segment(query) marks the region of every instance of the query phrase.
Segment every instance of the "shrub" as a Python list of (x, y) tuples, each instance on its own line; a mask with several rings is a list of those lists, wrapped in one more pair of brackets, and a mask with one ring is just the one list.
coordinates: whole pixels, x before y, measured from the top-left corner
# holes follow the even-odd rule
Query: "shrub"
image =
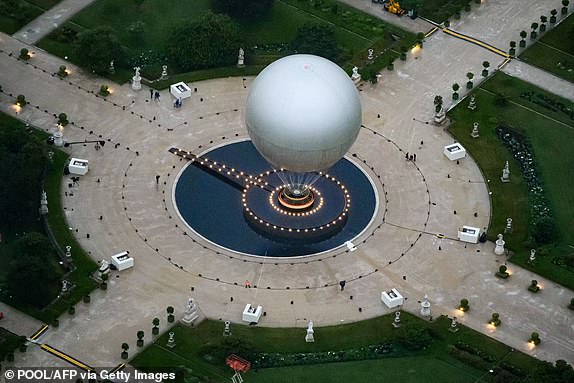
[(109, 95), (110, 93), (108, 85), (103, 85), (100, 87), (99, 94), (105, 97)]
[(501, 320), (499, 318), (499, 314), (497, 313), (493, 313), (489, 322), (491, 324), (496, 327), (500, 325), (501, 324)]
[(24, 107), (27, 103), (25, 97), (26, 96), (19, 94), (21, 95), (18, 95), (16, 100), (16, 104), (20, 106), (20, 107)]
[(137, 332), (137, 346), (139, 347), (143, 347), (144, 343), (143, 339), (144, 337), (144, 331), (141, 330)]
[(57, 75), (62, 78), (67, 76), (68, 75), (67, 68), (65, 65), (61, 65), (58, 70)]
[(558, 12), (556, 9), (553, 9), (549, 12), (551, 13), (550, 22), (554, 24), (555, 22), (556, 24), (556, 16)]
[(64, 113), (60, 113), (58, 116), (58, 121), (59, 125), (66, 126), (68, 123), (67, 115)]
[(501, 265), (499, 268), (499, 270), (494, 274), (498, 277), (502, 279), (506, 279), (510, 275), (507, 271), (507, 267), (505, 265)]
[(26, 60), (30, 59), (31, 55), (30, 57), (29, 50), (26, 48), (22, 48), (20, 51), (19, 59)]
[(470, 309), (468, 300), (464, 298), (465, 299), (461, 299), (460, 303), (459, 308), (461, 311), (466, 312)]
[(535, 344), (533, 345), (538, 345), (541, 341), (541, 340), (538, 333), (536, 332), (532, 332), (530, 338), (529, 337), (529, 342)]
[(468, 81), (466, 85), (467, 89), (471, 89), (473, 88), (473, 84), (472, 80), (474, 76), (475, 75), (471, 72), (468, 72), (466, 75)]
[(528, 290), (534, 293), (538, 292), (540, 290), (540, 286), (539, 288), (537, 280), (532, 280), (530, 286), (529, 284)]

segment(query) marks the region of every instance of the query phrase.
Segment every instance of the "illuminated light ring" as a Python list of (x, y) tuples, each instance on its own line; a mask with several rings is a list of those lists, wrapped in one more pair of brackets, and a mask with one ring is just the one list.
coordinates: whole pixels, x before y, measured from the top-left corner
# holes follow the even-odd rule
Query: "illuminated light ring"
[[(334, 215), (327, 216), (323, 222), (319, 225), (312, 225), (304, 227), (296, 225), (292, 227), (274, 222), (263, 217), (255, 212), (249, 205), (249, 194), (253, 188), (248, 184), (244, 189), (242, 195), (242, 203), (244, 211), (244, 216), (249, 224), (260, 233), (282, 238), (298, 238), (303, 239), (307, 238), (315, 240), (319, 237), (328, 237), (335, 234), (343, 228), (348, 216), (351, 203), (350, 195), (344, 185), (334, 177), (326, 174), (321, 174), (322, 179), (331, 183), (334, 188), (333, 190), (339, 190), (338, 194), (344, 202), (342, 208)], [(276, 213), (285, 218), (299, 219), (316, 214), (325, 204), (325, 198), (318, 188), (314, 187), (309, 187), (319, 198), (317, 199), (318, 203), (316, 207), (307, 211), (292, 211), (284, 208), (278, 202), (278, 195), (285, 185), (281, 185), (273, 190), (267, 198), (269, 205)], [(267, 173), (259, 175), (258, 181), (263, 183)]]

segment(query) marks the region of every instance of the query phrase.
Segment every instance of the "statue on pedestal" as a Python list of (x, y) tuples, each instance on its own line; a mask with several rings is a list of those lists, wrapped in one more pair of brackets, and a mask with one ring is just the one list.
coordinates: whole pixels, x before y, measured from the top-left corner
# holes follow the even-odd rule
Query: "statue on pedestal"
[(374, 51), (371, 47), (369, 50), (368, 48), (368, 54), (367, 59), (369, 60), (373, 60), (374, 58)]
[(48, 214), (49, 211), (48, 208), (47, 193), (43, 190), (42, 192), (40, 206), (40, 213), (41, 215)]
[(353, 66), (351, 78), (353, 82), (357, 85), (359, 84), (361, 80), (361, 76), (358, 71), (358, 67), (355, 66), (354, 68)]
[(494, 251), (495, 254), (498, 255), (503, 255), (505, 252), (505, 247), (504, 249), (505, 241), (503, 240), (503, 236), (502, 234), (498, 234), (498, 238), (495, 243), (496, 245)]
[(189, 296), (187, 303), (184, 317), (182, 320), (182, 322), (188, 325), (193, 325), (195, 320), (198, 319), (199, 316), (197, 312), (197, 305), (192, 301), (194, 300), (190, 297)]
[(509, 163), (507, 160), (506, 163), (502, 173), (501, 181), (504, 183), (510, 182), (509, 178), (510, 172), (509, 167)]
[(400, 311), (396, 311), (398, 312), (395, 312), (395, 317), (393, 322), (392, 325), (395, 328), (399, 328), (401, 326)]
[(160, 80), (166, 80), (170, 77), (168, 77), (167, 69), (167, 65), (163, 65), (162, 68), (162, 72), (160, 78)]
[(512, 218), (507, 218), (507, 223), (504, 231), (505, 233), (512, 232)]
[(468, 108), (469, 109), (474, 111), (475, 110), (477, 106), (476, 105), (475, 97), (473, 96), (472, 95), (469, 103)]
[(473, 127), (473, 129), (471, 133), (471, 137), (473, 138), (477, 138), (479, 137), (479, 133), (478, 129), (479, 125), (478, 122), (474, 122)]
[(421, 306), (420, 315), (424, 317), (430, 317), (431, 315), (431, 311), (430, 307), (431, 305), (429, 301), (429, 299), (427, 295), (426, 296), (425, 294), (424, 299), (421, 303)]
[(244, 67), (245, 66), (244, 61), (244, 52), (243, 48), (240, 47), (239, 49), (238, 58), (237, 67), (240, 68)]
[(132, 89), (135, 90), (140, 90), (141, 88), (141, 82), (140, 67), (134, 67), (135, 73), (133, 77), (132, 78)]
[(314, 334), (313, 325), (313, 321), (311, 320), (308, 324), (307, 331), (306, 335), (305, 340), (307, 343), (311, 343), (314, 342)]
[(451, 332), (455, 332), (459, 331), (457, 319), (458, 318), (454, 317), (451, 320), (451, 324), (449, 328), (450, 333)]

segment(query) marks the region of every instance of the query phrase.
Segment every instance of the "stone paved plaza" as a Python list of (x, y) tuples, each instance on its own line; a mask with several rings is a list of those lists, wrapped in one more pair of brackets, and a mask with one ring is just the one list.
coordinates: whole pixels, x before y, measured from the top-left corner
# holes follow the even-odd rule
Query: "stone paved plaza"
[[(198, 90), (176, 110), (170, 93), (163, 91), (159, 102), (150, 101), (148, 88), (133, 92), (129, 84), (111, 86), (112, 94), (105, 99), (94, 95), (105, 80), (87, 75), (67, 62), (72, 74), (63, 80), (52, 75), (65, 62), (34, 47), (29, 64), (15, 59), (24, 43), (10, 36), (0, 34), (0, 83), (5, 91), (0, 98), (1, 110), (15, 116), (11, 94), (25, 94), (30, 104), (16, 116), (52, 133), (55, 128), (54, 114), (65, 112), (74, 124), (65, 127), (64, 140), (110, 139), (99, 152), (91, 146), (74, 145), (67, 149), (72, 156), (90, 160), (90, 171), (75, 188), (63, 183), (61, 195), (70, 227), (76, 231), (79, 242), (97, 261), (127, 249), (135, 258), (135, 267), (125, 272), (114, 272), (107, 291), (93, 291), (91, 304), (78, 303), (75, 316), (62, 315), (59, 328), (50, 330), (39, 339), (93, 366), (113, 366), (120, 362), (121, 343), (128, 342), (135, 351), (135, 333), (141, 329), (148, 331), (155, 316), (164, 319), (168, 304), (181, 316), (188, 296), (192, 296), (205, 316), (239, 323), (245, 303), (262, 304), (266, 313), (259, 326), (304, 327), (312, 318), (318, 339), (322, 326), (361, 320), (392, 312), (380, 300), (381, 291), (396, 287), (407, 299), (402, 309), (417, 314), (425, 293), (431, 301), (433, 316), (458, 315), (460, 322), (520, 350), (546, 360), (564, 359), (574, 363), (574, 320), (566, 308), (573, 292), (516, 266), (508, 266), (513, 275), (509, 280), (498, 280), (493, 273), (506, 259), (493, 253), (494, 243), (472, 245), (457, 241), (457, 229), (464, 225), (486, 228), (491, 214), (488, 188), (476, 163), (468, 156), (457, 165), (442, 154), (442, 148), (454, 140), (443, 128), (432, 125), (434, 95), (441, 94), (449, 105), (452, 82), (463, 82), (468, 71), (479, 73), (485, 60), (495, 69), (505, 59), (485, 49), (437, 31), (426, 40), (423, 49), (411, 52), (406, 62), (397, 61), (394, 72), (385, 71), (378, 85), (362, 84), (363, 128), (348, 155), (375, 181), (380, 206), (370, 227), (353, 241), (359, 248), (351, 253), (340, 247), (324, 254), (298, 259), (273, 259), (238, 255), (216, 247), (189, 231), (176, 212), (171, 198), (175, 177), (185, 164), (167, 151), (172, 145), (197, 153), (218, 145), (248, 137), (244, 122), (244, 104), (253, 78), (225, 78), (188, 84)], [(503, 49), (546, 10), (560, 5), (560, 1), (500, 0), (487, 1), (452, 25), (454, 29)], [(35, 347), (25, 354), (16, 354), (16, 366), (56, 366), (65, 363)], [(22, 332), (38, 326), (24, 318), (6, 326)], [(500, 312), (503, 325), (495, 330), (486, 324), (492, 312)], [(468, 298), (473, 309), (463, 316), (455, 309), (461, 298)], [(533, 350), (526, 341), (532, 331), (539, 332), (543, 342)], [(533, 295), (525, 289), (535, 277), (543, 287), (543, 293)], [(417, 153), (417, 162), (405, 161), (405, 152)], [(340, 280), (348, 281), (343, 292), (337, 287)], [(245, 289), (245, 279), (258, 287)], [(347, 1), (365, 6), (366, 1)]]

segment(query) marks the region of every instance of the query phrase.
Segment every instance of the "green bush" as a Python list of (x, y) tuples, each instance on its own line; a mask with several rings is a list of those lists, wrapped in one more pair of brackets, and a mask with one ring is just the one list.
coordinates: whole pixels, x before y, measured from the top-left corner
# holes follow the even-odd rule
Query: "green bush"
[(22, 48), (20, 51), (19, 59), (26, 60), (30, 59), (31, 55), (30, 57), (29, 50), (26, 48)]
[(62, 78), (67, 76), (68, 74), (67, 69), (65, 65), (61, 65), (58, 70), (57, 75)]
[(170, 39), (167, 53), (169, 60), (179, 69), (183, 71), (229, 66), (236, 63), (239, 47), (244, 45), (238, 24), (225, 15), (219, 14), (206, 13), (197, 20), (185, 23), (175, 28)]
[(110, 93), (108, 85), (102, 85), (100, 88), (99, 93), (100, 95), (105, 97), (109, 95)]
[(498, 270), (495, 274), (498, 277), (502, 279), (504, 279), (508, 278), (510, 274), (507, 271), (507, 266), (503, 265), (501, 265)]
[(24, 95), (20, 94), (21, 95), (18, 95), (16, 100), (16, 104), (20, 106), (20, 107), (24, 107), (27, 103)]
[(58, 116), (58, 121), (59, 125), (65, 126), (69, 123), (67, 117), (68, 116), (64, 113), (60, 113)]

